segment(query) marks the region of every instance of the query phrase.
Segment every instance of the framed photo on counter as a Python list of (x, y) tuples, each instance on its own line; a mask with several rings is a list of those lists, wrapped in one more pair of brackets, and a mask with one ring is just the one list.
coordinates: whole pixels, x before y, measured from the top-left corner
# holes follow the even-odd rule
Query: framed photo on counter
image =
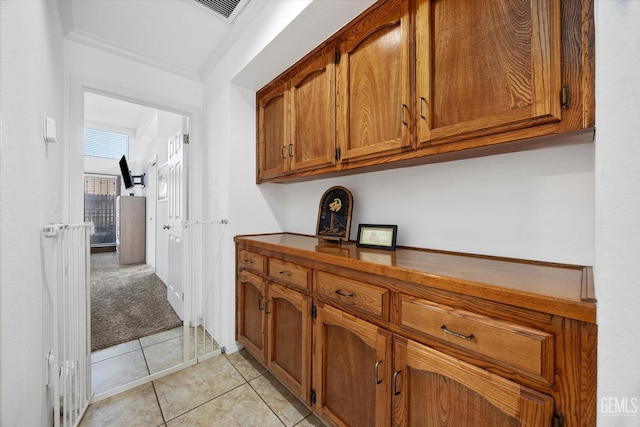
[(386, 225), (364, 224), (360, 224), (358, 228), (358, 236), (356, 244), (359, 247), (390, 250), (395, 250), (396, 245), (397, 225)]

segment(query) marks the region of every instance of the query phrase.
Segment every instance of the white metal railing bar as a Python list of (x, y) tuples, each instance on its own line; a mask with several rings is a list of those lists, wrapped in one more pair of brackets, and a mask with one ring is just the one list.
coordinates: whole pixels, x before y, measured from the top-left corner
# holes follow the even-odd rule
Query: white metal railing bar
[(89, 403), (91, 396), (90, 355), (90, 323), (89, 252), (90, 224), (78, 224), (72, 225), (60, 224), (44, 226), (41, 232), (41, 250), (43, 269), (43, 281), (46, 295), (45, 302), (48, 307), (43, 307), (47, 324), (43, 335), (47, 341), (47, 384), (50, 391), (50, 404), (53, 410), (53, 426), (77, 426)]

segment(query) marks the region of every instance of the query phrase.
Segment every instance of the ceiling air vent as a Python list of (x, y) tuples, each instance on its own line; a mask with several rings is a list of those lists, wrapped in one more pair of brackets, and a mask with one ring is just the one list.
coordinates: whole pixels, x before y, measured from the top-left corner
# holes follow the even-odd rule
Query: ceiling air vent
[(201, 4), (225, 18), (225, 20), (232, 21), (238, 13), (240, 8), (237, 7), (241, 2), (241, 0), (194, 0)]

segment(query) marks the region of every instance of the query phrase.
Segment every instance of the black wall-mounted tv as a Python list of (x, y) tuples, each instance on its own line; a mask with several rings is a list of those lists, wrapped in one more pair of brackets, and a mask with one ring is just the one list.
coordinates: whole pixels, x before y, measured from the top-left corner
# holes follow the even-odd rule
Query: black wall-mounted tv
[(124, 183), (126, 189), (131, 189), (134, 185), (132, 177), (130, 171), (128, 167), (127, 161), (124, 155), (123, 155), (119, 162), (121, 173)]

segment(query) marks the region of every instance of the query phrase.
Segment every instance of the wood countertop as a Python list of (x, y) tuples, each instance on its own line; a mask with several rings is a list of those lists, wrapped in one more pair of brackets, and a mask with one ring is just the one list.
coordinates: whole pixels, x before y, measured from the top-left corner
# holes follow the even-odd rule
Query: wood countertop
[(448, 291), (592, 323), (596, 323), (596, 304), (592, 271), (592, 267), (550, 263), (422, 249), (399, 247), (392, 251), (358, 248), (354, 242), (329, 243), (312, 236), (287, 233), (235, 236), (234, 241), (248, 247), (263, 248), (278, 252), (312, 259), (316, 261)]

